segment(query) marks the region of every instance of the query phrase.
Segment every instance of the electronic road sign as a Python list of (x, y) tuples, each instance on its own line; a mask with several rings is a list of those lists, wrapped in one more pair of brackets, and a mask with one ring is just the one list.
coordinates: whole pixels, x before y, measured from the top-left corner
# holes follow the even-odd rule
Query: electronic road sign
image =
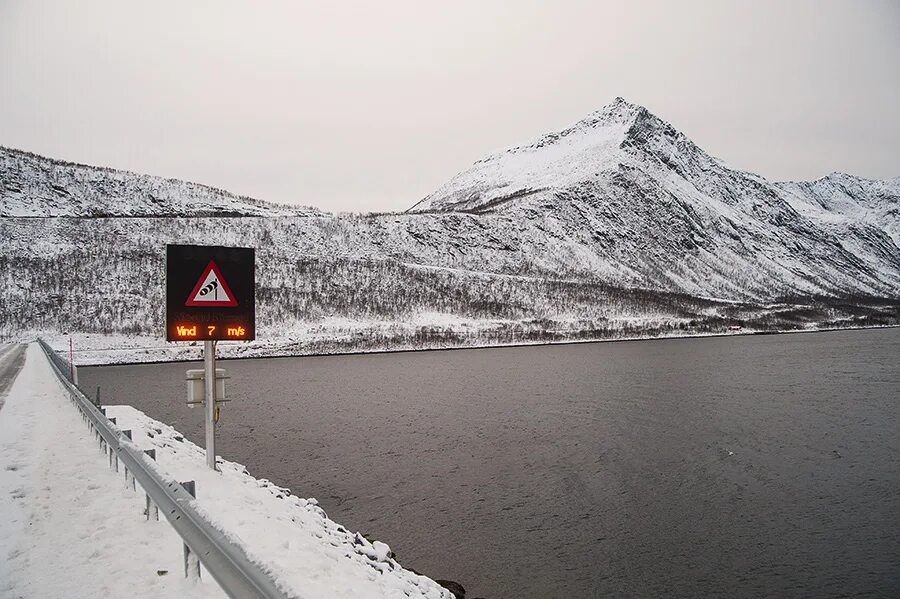
[(240, 248), (213, 246), (167, 245), (166, 270), (166, 341), (229, 340), (243, 341), (255, 339), (255, 250), (251, 248)]

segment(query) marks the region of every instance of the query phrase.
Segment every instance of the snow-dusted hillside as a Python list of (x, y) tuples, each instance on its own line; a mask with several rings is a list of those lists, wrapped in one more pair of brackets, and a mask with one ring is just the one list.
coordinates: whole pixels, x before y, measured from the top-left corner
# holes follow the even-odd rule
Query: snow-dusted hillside
[(0, 147), (0, 217), (93, 217), (202, 216), (206, 215), (227, 216), (264, 216), (317, 214), (316, 209), (275, 205), (199, 184), (59, 161), (12, 149)]
[(339, 215), (275, 206), (194, 184), (58, 162), (10, 149), (0, 153), (0, 337), (19, 337), (32, 331), (65, 332), (143, 339), (159, 338), (162, 327), (164, 253), (167, 242), (257, 247), (259, 326), (268, 353), (385, 349), (723, 332), (734, 326), (763, 330), (900, 323), (899, 180), (876, 182), (837, 174), (810, 183), (772, 183), (759, 176), (729, 168), (643, 108), (618, 99), (572, 127), (484, 159), (402, 214)]

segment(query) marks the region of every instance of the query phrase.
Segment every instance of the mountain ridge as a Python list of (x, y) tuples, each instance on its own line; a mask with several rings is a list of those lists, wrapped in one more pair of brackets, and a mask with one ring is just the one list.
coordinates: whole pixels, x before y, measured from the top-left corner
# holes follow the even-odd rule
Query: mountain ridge
[(39, 217), (43, 216), (96, 217), (203, 216), (211, 215), (232, 216), (273, 216), (321, 214), (319, 210), (309, 207), (282, 205), (232, 193), (214, 186), (111, 168), (61, 160), (18, 149), (0, 146), (0, 217)]
[[(574, 134), (595, 128), (599, 125), (605, 124), (628, 125), (623, 130), (619, 146), (648, 149), (644, 147), (650, 140), (651, 134), (667, 137), (684, 146), (690, 153), (699, 155), (704, 161), (734, 173), (775, 185), (795, 183), (811, 183), (838, 176), (887, 185), (900, 182), (900, 176), (889, 179), (870, 178), (839, 171), (834, 171), (813, 180), (791, 180), (783, 181), (771, 180), (764, 176), (748, 170), (734, 167), (722, 159), (709, 154), (673, 125), (649, 111), (646, 107), (630, 102), (620, 96), (604, 107), (594, 111), (572, 125), (555, 132), (545, 133), (525, 143), (508, 147), (489, 154), (473, 162), (473, 167), (495, 161), (507, 154), (517, 154), (556, 144)], [(405, 211), (409, 212), (436, 209), (425, 201), (439, 193), (439, 189), (415, 203)], [(450, 178), (452, 180), (471, 169), (467, 169)], [(667, 158), (659, 154), (657, 158), (665, 162)]]

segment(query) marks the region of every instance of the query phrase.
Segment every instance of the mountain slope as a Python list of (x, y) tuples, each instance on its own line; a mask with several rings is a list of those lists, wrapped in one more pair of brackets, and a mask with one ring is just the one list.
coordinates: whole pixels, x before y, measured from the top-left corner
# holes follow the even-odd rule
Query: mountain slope
[(13, 149), (0, 147), (0, 217), (81, 217), (268, 216), (317, 214), (315, 209), (290, 206), (280, 206), (245, 197), (237, 196), (226, 191), (194, 183), (59, 161)]
[(900, 246), (900, 177), (886, 181), (870, 180), (843, 173), (833, 173), (827, 176), (811, 182), (787, 182), (775, 184), (788, 193), (787, 199), (795, 210), (820, 224), (830, 225), (863, 226), (869, 225), (885, 231), (895, 244)]
[[(808, 184), (774, 184), (755, 174), (734, 170), (704, 152), (680, 132), (645, 109), (620, 99), (571, 127), (482, 159), (409, 210), (420, 213), (466, 212), (472, 214), (500, 214), (534, 223), (548, 234), (576, 237), (593, 262), (626, 266), (640, 285), (717, 297), (761, 299), (800, 293), (897, 295), (900, 290), (900, 256), (896, 183), (854, 181), (851, 199), (839, 200), (833, 187), (820, 182)], [(861, 220), (857, 217), (833, 218), (841, 209), (859, 212), (859, 202), (877, 204), (877, 216)]]

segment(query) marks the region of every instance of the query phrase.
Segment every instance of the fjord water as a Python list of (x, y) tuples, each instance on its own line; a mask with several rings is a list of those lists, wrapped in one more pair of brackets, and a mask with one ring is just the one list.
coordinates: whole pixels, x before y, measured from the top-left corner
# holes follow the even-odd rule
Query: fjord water
[[(718, 596), (896, 596), (900, 591), (900, 328), (808, 334), (709, 338), (349, 356), (246, 360), (222, 362), (231, 377), (218, 433), (220, 454), (304, 497), (315, 496), (333, 519), (390, 544), (401, 563), (430, 576), (460, 581), (474, 598)], [(82, 388), (100, 387), (105, 403), (128, 403), (174, 426), (202, 445), (202, 413), (184, 406), (184, 370), (195, 365), (179, 364), (82, 368)]]

